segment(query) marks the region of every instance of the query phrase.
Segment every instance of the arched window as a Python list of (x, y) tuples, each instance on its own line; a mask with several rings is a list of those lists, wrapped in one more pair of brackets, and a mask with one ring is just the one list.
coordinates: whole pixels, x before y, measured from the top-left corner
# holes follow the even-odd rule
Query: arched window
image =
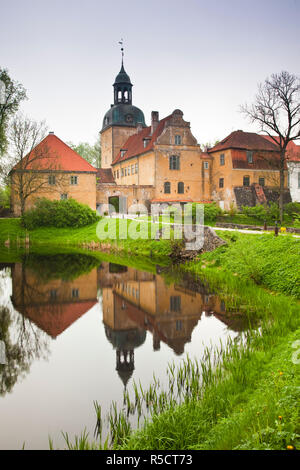
[(171, 190), (171, 186), (170, 182), (165, 182), (164, 185), (164, 193), (166, 194), (170, 194)]
[(178, 182), (178, 194), (184, 194), (184, 183), (182, 182)]

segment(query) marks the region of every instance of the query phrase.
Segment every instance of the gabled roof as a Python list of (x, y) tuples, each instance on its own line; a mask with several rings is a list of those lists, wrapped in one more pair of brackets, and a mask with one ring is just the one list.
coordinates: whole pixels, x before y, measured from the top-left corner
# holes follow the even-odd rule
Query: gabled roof
[(107, 168), (109, 169), (98, 169), (97, 172), (97, 178), (99, 178), (99, 183), (115, 183), (115, 182), (111, 168)]
[(268, 151), (274, 151), (278, 152), (278, 146), (275, 144), (264, 138), (266, 137), (255, 133), (249, 132), (245, 132), (241, 130), (237, 130), (228, 135), (228, 136), (216, 145), (208, 150), (209, 153), (229, 149), (259, 150)]
[[(96, 173), (97, 169), (95, 168), (54, 134), (50, 132), (23, 160), (28, 158), (28, 163), (24, 164), (23, 169), (30, 170), (58, 170), (80, 172), (89, 172)], [(22, 169), (22, 165), (19, 163), (13, 167), (13, 170)]]
[(77, 320), (91, 309), (95, 305), (97, 304), (97, 298), (80, 302), (50, 303), (38, 305), (30, 305), (21, 307), (17, 305), (16, 307), (18, 311), (34, 322), (37, 326), (53, 338), (55, 338), (72, 325)]
[[(129, 159), (133, 157), (144, 153), (152, 150), (157, 139), (164, 129), (166, 122), (170, 119), (172, 115), (170, 115), (163, 119), (160, 120), (155, 130), (151, 136), (151, 126), (144, 128), (139, 132), (129, 137), (125, 144), (123, 146), (123, 150), (126, 150), (125, 156), (121, 157), (121, 150), (118, 154), (112, 164), (120, 163)], [(144, 141), (146, 139), (148, 140), (146, 148), (144, 146)]]

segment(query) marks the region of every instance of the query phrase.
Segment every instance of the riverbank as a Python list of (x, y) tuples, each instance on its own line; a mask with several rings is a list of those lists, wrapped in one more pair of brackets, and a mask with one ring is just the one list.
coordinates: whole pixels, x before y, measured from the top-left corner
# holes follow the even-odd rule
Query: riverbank
[[(239, 250), (251, 240), (247, 239), (233, 242), (226, 248), (222, 247), (181, 268), (197, 275), (199, 281), (208, 283), (211, 288), (217, 289), (221, 297), (236, 310), (242, 310), (248, 317), (249, 329), (241, 342), (228, 344), (217, 356), (213, 351), (207, 353), (207, 359), (191, 367), (192, 383), (182, 405), (177, 406), (169, 399), (167, 410), (160, 414), (154, 412), (150, 421), (140, 430), (134, 433), (118, 447), (122, 449), (154, 449), (158, 450), (199, 449), (213, 450), (250, 449), (278, 450), (299, 449), (300, 444), (299, 383), (299, 367), (300, 309), (299, 302), (290, 297), (279, 294), (279, 289), (297, 294), (297, 288), (292, 289), (297, 267), (291, 271), (292, 282), (282, 274), (283, 280), (278, 282), (282, 266), (295, 263), (295, 255), (299, 257), (299, 242), (285, 241), (284, 256), (280, 256), (277, 266), (274, 262), (283, 248), (282, 242), (255, 239), (247, 252), (248, 259), (252, 261), (254, 267), (259, 260), (261, 267), (269, 262), (267, 258), (271, 255), (276, 281), (272, 282), (270, 277), (266, 276), (263, 281), (265, 286), (274, 291), (270, 292), (258, 286), (245, 263), (240, 265), (241, 260)], [(182, 366), (185, 371), (188, 367), (190, 362), (186, 361)], [(254, 259), (253, 255), (255, 248), (259, 251)], [(205, 379), (202, 385), (198, 386), (204, 375)], [(190, 376), (185, 378), (186, 384), (191, 380)], [(286, 249), (291, 242), (291, 250)]]
[(158, 262), (165, 264), (167, 258), (171, 250), (171, 241), (166, 239), (157, 241), (151, 237), (151, 231), (154, 233), (163, 227), (160, 223), (154, 224), (124, 219), (108, 219), (102, 219), (103, 223), (99, 230), (98, 222), (88, 226), (80, 228), (63, 228), (45, 227), (28, 231), (23, 228), (19, 219), (0, 219), (0, 246), (6, 246), (7, 248), (32, 247), (45, 247), (48, 249), (59, 249), (63, 246), (69, 248), (85, 249), (95, 251), (108, 252), (114, 254), (124, 254), (127, 256), (147, 256), (154, 259)]
[[(149, 449), (156, 450), (189, 450), (196, 449), (219, 450), (243, 449), (286, 450), (299, 449), (300, 444), (299, 409), (299, 348), (300, 330), (299, 279), (298, 266), (300, 241), (289, 236), (251, 235), (226, 233), (228, 245), (218, 248), (213, 252), (200, 255), (198, 259), (175, 268), (169, 276), (181, 276), (183, 271), (196, 276), (196, 282), (204, 283), (217, 292), (226, 305), (229, 317), (231, 310), (243, 313), (249, 329), (235, 341), (231, 341), (218, 350), (206, 351), (205, 358), (191, 363), (190, 359), (185, 359), (180, 370), (165, 373), (170, 379), (166, 390), (159, 390), (155, 382), (146, 390), (132, 389), (126, 398), (128, 410), (136, 409), (137, 404), (148, 402), (148, 407), (152, 413), (146, 424), (137, 431), (130, 432), (126, 414), (121, 411), (117, 422), (118, 430), (114, 435), (114, 449), (131, 450)], [(80, 441), (84, 448), (101, 448), (100, 443), (90, 444), (86, 438)], [(178, 406), (178, 395), (181, 391), (184, 395)]]
[[(203, 254), (192, 262), (177, 266), (172, 273), (172, 277), (187, 272), (216, 290), (225, 303), (230, 316), (230, 309), (241, 312), (248, 322), (249, 330), (236, 341), (228, 344), (217, 353), (213, 351), (207, 352), (206, 358), (191, 367), (187, 359), (183, 364), (186, 376), (179, 371), (175, 383), (183, 382), (183, 388), (187, 390), (182, 404), (178, 406), (169, 388), (157, 395), (153, 403), (151, 419), (137, 432), (129, 433), (129, 428), (124, 425), (114, 444), (117, 449), (276, 449), (299, 448), (299, 368), (299, 347), (296, 342), (300, 340), (300, 315), (299, 240), (289, 235), (280, 235), (276, 237), (272, 234), (254, 235), (229, 232), (216, 232), (228, 243), (212, 252)], [(10, 245), (23, 245), (26, 250), (26, 235), (30, 238), (31, 247), (75, 250), (89, 248), (93, 255), (100, 256), (95, 225), (81, 229), (40, 229), (28, 233), (20, 232), (20, 225), (14, 220), (12, 225), (0, 228), (0, 240), (8, 240), (5, 230), (10, 229)], [(108, 251), (127, 252), (129, 257), (150, 256), (160, 258), (167, 266), (170, 244), (168, 240), (117, 240), (112, 242), (104, 239)], [(118, 221), (118, 238), (121, 230), (133, 221)], [(129, 401), (129, 409), (134, 408), (134, 390)], [(85, 448), (93, 446), (86, 441)]]

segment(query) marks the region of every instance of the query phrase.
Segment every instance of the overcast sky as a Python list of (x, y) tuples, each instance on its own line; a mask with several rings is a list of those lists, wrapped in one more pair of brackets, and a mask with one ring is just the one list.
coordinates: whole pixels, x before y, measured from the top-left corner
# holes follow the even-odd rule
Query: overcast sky
[(36, 120), (45, 119), (50, 130), (65, 141), (94, 143), (101, 128), (103, 117), (113, 101), (113, 81), (120, 69), (121, 59), (119, 40), (124, 38), (125, 50), (124, 64), (133, 84), (133, 104), (142, 109), (149, 125), (151, 110), (158, 110), (161, 119), (177, 108), (183, 111), (185, 120), (190, 121), (192, 132), (201, 144), (226, 137), (233, 129), (256, 130), (239, 112), (239, 106), (254, 99), (258, 84), (271, 74), (285, 70), (300, 76), (300, 0), (153, 0), (146, 2), (139, 0), (50, 0), (0, 0), (0, 66), (8, 69), (11, 77), (25, 85), (29, 99), (22, 106), (22, 111)]

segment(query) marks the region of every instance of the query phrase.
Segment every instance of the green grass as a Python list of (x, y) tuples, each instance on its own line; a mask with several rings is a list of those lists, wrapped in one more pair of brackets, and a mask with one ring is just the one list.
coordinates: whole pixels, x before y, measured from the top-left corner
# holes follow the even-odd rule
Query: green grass
[[(169, 275), (173, 280), (185, 271), (197, 276), (200, 282), (208, 283), (211, 289), (216, 290), (227, 307), (243, 313), (249, 326), (248, 332), (240, 342), (230, 342), (222, 347), (221, 352), (207, 351), (205, 359), (193, 365), (187, 359), (180, 369), (171, 373), (169, 385), (166, 390), (159, 390), (156, 382), (147, 390), (132, 390), (126, 397), (128, 410), (138, 411), (142, 401), (151, 413), (151, 419), (136, 432), (131, 432), (126, 413), (112, 408), (111, 425), (113, 439), (112, 446), (116, 448), (131, 449), (286, 449), (288, 445), (299, 449), (299, 365), (292, 361), (295, 341), (300, 339), (300, 295), (299, 254), (300, 240), (288, 235), (280, 235), (275, 238), (273, 234), (255, 235), (227, 232), (218, 233), (229, 243), (212, 252), (203, 254), (196, 260), (178, 268)], [(57, 249), (78, 250), (78, 245), (98, 241), (95, 225), (79, 229), (39, 229), (29, 233), (35, 250)], [(127, 252), (129, 259), (152, 254), (166, 259), (170, 245), (169, 240), (120, 240), (120, 232), (133, 222), (120, 220), (117, 224), (117, 238), (115, 245)], [(5, 240), (7, 228), (15, 243), (21, 232), (18, 220), (2, 221), (0, 223), (0, 239)], [(67, 448), (103, 448), (102, 442), (90, 443), (85, 433), (72, 444), (66, 435)], [(94, 250), (91, 255), (100, 257), (104, 254)], [(141, 230), (149, 230), (145, 224)], [(113, 230), (112, 224), (107, 230)], [(106, 439), (104, 447), (109, 445)]]
[(224, 379), (217, 382), (216, 373), (212, 373), (212, 378), (200, 393), (201, 399), (194, 395), (187, 396), (184, 403), (178, 406), (172, 406), (162, 414), (153, 414), (152, 419), (142, 429), (123, 441), (122, 449), (189, 450), (194, 449), (203, 450), (262, 449), (283, 450), (290, 446), (298, 449), (300, 444), (299, 411), (299, 366), (291, 361), (294, 350), (292, 346), (300, 334), (299, 329), (283, 339), (270, 351), (259, 337), (255, 345), (256, 350), (252, 352), (240, 350), (233, 346), (228, 354), (228, 359), (223, 359)]
[[(24, 245), (26, 237), (29, 238), (31, 246), (38, 247), (45, 246), (50, 249), (54, 249), (63, 246), (67, 247), (88, 248), (93, 247), (101, 250), (114, 252), (120, 251), (128, 255), (145, 256), (149, 256), (161, 260), (167, 257), (170, 252), (170, 240), (163, 240), (157, 241), (151, 238), (151, 230), (155, 233), (161, 226), (159, 223), (155, 224), (147, 223), (144, 221), (133, 221), (125, 219), (114, 219), (106, 218), (100, 222), (103, 228), (101, 240), (98, 236), (99, 232), (99, 227), (98, 222), (88, 226), (80, 228), (65, 228), (45, 227), (27, 231), (21, 226), (20, 219), (0, 219), (0, 246), (4, 244), (8, 239), (10, 242), (10, 246)], [(125, 239), (125, 233), (129, 233), (129, 237)]]
[[(197, 275), (199, 282), (208, 284), (226, 302), (226, 307), (242, 313), (247, 318), (248, 330), (238, 341), (232, 340), (219, 349), (205, 350), (204, 359), (192, 362), (188, 357), (176, 371), (171, 364), (166, 372), (169, 382), (163, 390), (155, 380), (146, 391), (134, 384), (131, 391), (127, 389), (124, 399), (125, 409), (117, 412), (113, 406), (111, 415), (112, 447), (119, 449), (189, 450), (196, 449), (285, 449), (289, 446), (298, 449), (300, 444), (299, 413), (299, 365), (292, 361), (293, 355), (299, 356), (295, 342), (300, 339), (300, 306), (296, 299), (279, 293), (275, 294), (259, 286), (248, 276), (241, 277), (219, 265), (211, 268), (203, 268), (205, 255), (214, 258), (214, 253), (203, 255), (201, 260), (180, 267), (168, 275), (174, 279), (182, 275), (182, 269)], [(150, 412), (150, 417), (138, 431), (131, 431), (126, 414), (137, 413), (141, 417), (145, 408)], [(84, 434), (82, 439), (78, 439), (71, 448), (86, 444), (86, 448), (104, 448), (101, 442), (91, 443)], [(274, 247), (270, 238), (270, 253)], [(249, 244), (249, 235), (244, 239)], [(227, 251), (231, 249), (230, 242)], [(288, 237), (287, 241), (294, 241)]]
[(192, 272), (199, 272), (204, 266), (206, 270), (214, 269), (220, 269), (225, 270), (244, 279), (253, 280), (256, 284), (261, 285), (271, 290), (280, 292), (300, 298), (300, 271), (299, 266), (300, 244), (300, 239), (292, 237), (291, 235), (280, 235), (276, 237), (272, 234), (254, 235), (229, 232), (217, 232), (217, 234), (229, 243), (225, 246), (219, 247), (213, 252), (204, 254), (200, 257), (199, 262), (194, 264), (192, 268)]

